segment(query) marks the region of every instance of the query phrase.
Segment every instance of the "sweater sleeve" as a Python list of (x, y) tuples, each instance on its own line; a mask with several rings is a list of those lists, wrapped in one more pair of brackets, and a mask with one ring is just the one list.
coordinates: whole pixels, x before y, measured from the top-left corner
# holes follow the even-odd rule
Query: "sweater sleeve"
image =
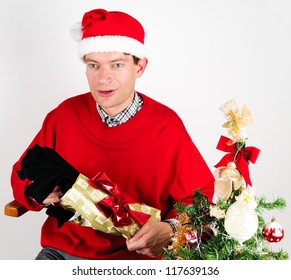
[(24, 194), (25, 189), (27, 185), (31, 183), (28, 179), (22, 180), (18, 177), (17, 170), (21, 170), (21, 162), (27, 151), (29, 149), (35, 145), (35, 144), (39, 144), (41, 146), (46, 146), (54, 149), (55, 137), (55, 132), (56, 114), (55, 110), (49, 112), (43, 122), (42, 127), (16, 163), (12, 166), (11, 180), (11, 184), (14, 198), (23, 205), (29, 210), (38, 211), (42, 209), (42, 206), (37, 203), (29, 197)]

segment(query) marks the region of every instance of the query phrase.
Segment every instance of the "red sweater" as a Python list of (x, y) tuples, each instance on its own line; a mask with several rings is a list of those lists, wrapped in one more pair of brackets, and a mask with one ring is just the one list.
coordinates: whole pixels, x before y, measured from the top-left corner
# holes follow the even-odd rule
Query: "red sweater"
[[(202, 188), (204, 193), (211, 199), (213, 194), (213, 176), (207, 165), (192, 141), (181, 120), (174, 111), (142, 94), (144, 102), (143, 106), (136, 116), (120, 126), (108, 127), (102, 122), (96, 108), (96, 103), (89, 92), (66, 100), (47, 115), (40, 130), (28, 148), (36, 144), (53, 148), (66, 160), (81, 173), (90, 178), (103, 170), (112, 181), (116, 183), (121, 191), (141, 202), (161, 210), (162, 219), (170, 218), (175, 216), (173, 203), (182, 200), (190, 204), (194, 189)], [(76, 225), (67, 221), (61, 228), (57, 228), (57, 220), (53, 217), (48, 217), (42, 228), (41, 237), (41, 245), (57, 248), (73, 255), (89, 259), (148, 259), (148, 257), (127, 250), (124, 238), (100, 232), (88, 227)], [(13, 167), (11, 181), (15, 199), (33, 211), (38, 211), (43, 208), (24, 194), (24, 189), (30, 181), (21, 181), (18, 177), (16, 171), (20, 169), (20, 162), (26, 150)]]

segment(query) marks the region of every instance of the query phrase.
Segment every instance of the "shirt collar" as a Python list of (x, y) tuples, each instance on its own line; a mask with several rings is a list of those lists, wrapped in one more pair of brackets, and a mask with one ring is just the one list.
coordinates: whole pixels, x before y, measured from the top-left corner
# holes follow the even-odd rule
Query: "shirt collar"
[(111, 127), (121, 125), (121, 124), (126, 122), (134, 116), (136, 115), (136, 114), (141, 108), (143, 104), (143, 100), (140, 95), (136, 92), (135, 91), (133, 100), (130, 105), (121, 112), (120, 113), (113, 117), (109, 115), (103, 110), (101, 106), (97, 104), (97, 110), (102, 120), (107, 126)]

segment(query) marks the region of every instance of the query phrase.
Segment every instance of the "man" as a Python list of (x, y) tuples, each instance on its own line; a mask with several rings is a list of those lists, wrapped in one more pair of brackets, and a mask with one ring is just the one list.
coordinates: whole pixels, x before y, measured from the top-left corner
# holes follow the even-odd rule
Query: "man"
[[(135, 91), (135, 79), (142, 77), (147, 65), (147, 61), (144, 43), (144, 29), (136, 19), (123, 12), (111, 12), (101, 9), (95, 9), (84, 14), (81, 25), (75, 26), (73, 31), (74, 37), (79, 37), (79, 56), (85, 63), (90, 92), (67, 99), (47, 115), (40, 130), (27, 149), (36, 144), (53, 149), (81, 173), (90, 178), (102, 170), (117, 184), (121, 191), (140, 202), (161, 210), (161, 222), (147, 222), (129, 241), (122, 237), (104, 233), (85, 226), (79, 226), (68, 221), (58, 228), (56, 218), (49, 215), (42, 228), (41, 239), (42, 250), (35, 259), (161, 259), (164, 248), (169, 245), (176, 224), (175, 203), (180, 201), (186, 204), (191, 204), (194, 190), (200, 188), (211, 200), (213, 193), (213, 176), (186, 130), (181, 120), (174, 111), (143, 94)], [(59, 203), (63, 192), (61, 186), (56, 186), (53, 192), (40, 204), (30, 197), (24, 194), (25, 189), (31, 182), (27, 180), (21, 181), (16, 174), (21, 167), (21, 161), (25, 154), (26, 150), (13, 167), (11, 180), (15, 198), (30, 210), (39, 212), (46, 204)]]

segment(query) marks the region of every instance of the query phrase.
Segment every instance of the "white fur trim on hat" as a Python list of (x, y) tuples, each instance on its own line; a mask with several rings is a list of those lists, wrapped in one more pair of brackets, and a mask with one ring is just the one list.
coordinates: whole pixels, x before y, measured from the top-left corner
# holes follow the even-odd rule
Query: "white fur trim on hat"
[(118, 52), (127, 53), (135, 56), (139, 58), (143, 58), (146, 57), (146, 50), (144, 45), (138, 41), (132, 38), (124, 36), (115, 36), (109, 35), (111, 36), (100, 36), (85, 38), (79, 42), (78, 51), (79, 56), (83, 59), (84, 55), (94, 52)]

